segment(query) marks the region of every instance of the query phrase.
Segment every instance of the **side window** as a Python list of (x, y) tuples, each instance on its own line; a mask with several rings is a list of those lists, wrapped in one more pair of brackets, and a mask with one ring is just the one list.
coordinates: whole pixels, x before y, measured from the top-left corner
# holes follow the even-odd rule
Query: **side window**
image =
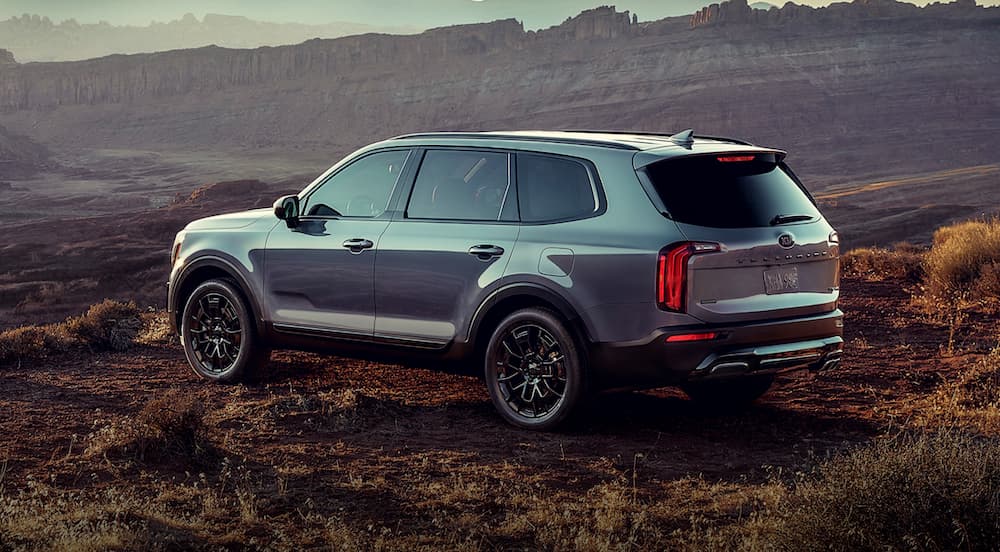
[(306, 216), (336, 216), (370, 218), (378, 217), (385, 212), (391, 195), (400, 175), (409, 150), (393, 150), (368, 155), (354, 162), (331, 177), (307, 198), (303, 211)]
[(521, 220), (525, 222), (540, 222), (585, 217), (595, 212), (598, 208), (596, 192), (588, 169), (580, 162), (574, 160), (544, 155), (526, 154), (517, 154), (517, 186)]
[[(509, 163), (508, 154), (503, 153), (460, 150), (430, 150), (425, 155), (413, 187), (406, 213), (407, 218), (418, 219), (471, 220), (488, 221), (507, 220), (516, 199), (510, 193)], [(504, 209), (505, 204), (509, 204), (508, 209)], [(510, 215), (511, 220), (517, 215)]]

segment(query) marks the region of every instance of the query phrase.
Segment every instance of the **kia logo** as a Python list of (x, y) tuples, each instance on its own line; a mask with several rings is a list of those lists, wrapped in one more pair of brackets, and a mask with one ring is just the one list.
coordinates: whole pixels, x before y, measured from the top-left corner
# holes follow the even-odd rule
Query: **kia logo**
[(794, 237), (790, 234), (786, 234), (779, 235), (778, 241), (779, 245), (784, 248), (791, 248), (795, 243)]

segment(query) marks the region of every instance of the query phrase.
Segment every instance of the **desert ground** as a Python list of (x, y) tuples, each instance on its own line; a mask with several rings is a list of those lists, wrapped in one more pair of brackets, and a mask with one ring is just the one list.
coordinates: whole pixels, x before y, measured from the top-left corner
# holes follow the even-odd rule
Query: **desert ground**
[(543, 434), (514, 430), (496, 417), (480, 380), (473, 376), (290, 352), (275, 353), (269, 373), (252, 385), (206, 385), (191, 372), (160, 314), (150, 314), (138, 344), (126, 353), (74, 351), (0, 370), (0, 451), (0, 546), (73, 549), (300, 548), (345, 549), (573, 549), (728, 548), (745, 542), (756, 518), (769, 516), (824, 461), (894, 436), (947, 424), (959, 428), (942, 398), (970, 367), (987, 361), (999, 338), (994, 314), (972, 313), (948, 352), (949, 324), (929, 316), (913, 301), (919, 285), (910, 277), (851, 273), (843, 282), (847, 358), (840, 370), (816, 375), (789, 373), (768, 396), (746, 411), (725, 413), (702, 410), (674, 390), (599, 395), (566, 432)]

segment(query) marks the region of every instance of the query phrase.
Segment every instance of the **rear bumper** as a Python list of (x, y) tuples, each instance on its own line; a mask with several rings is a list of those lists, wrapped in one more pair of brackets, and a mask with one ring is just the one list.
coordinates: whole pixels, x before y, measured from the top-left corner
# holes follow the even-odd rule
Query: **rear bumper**
[[(679, 328), (660, 328), (640, 341), (592, 344), (591, 357), (596, 386), (600, 388), (637, 388), (673, 385), (695, 380), (719, 379), (803, 369), (816, 371), (837, 368), (840, 362), (843, 345), (843, 314), (839, 309), (820, 315), (725, 326), (704, 325)], [(670, 336), (694, 332), (716, 332), (717, 338), (708, 341), (666, 342)]]

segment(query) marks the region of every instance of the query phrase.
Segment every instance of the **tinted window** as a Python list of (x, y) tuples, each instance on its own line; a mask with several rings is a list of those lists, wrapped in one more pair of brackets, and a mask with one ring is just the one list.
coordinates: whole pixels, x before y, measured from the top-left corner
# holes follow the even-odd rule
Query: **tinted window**
[(514, 199), (509, 197), (508, 154), (489, 152), (479, 152), (460, 150), (431, 150), (426, 153), (415, 182), (406, 214), (408, 218), (494, 221), (502, 219), (500, 215), (505, 202)]
[(819, 218), (820, 214), (813, 203), (787, 172), (769, 155), (757, 155), (754, 161), (719, 161), (719, 156), (712, 155), (663, 161), (649, 166), (646, 170), (654, 188), (672, 218), (680, 222), (702, 226), (725, 228), (765, 227), (771, 225), (777, 215)]
[(399, 177), (409, 150), (394, 150), (372, 154), (357, 160), (331, 177), (309, 196), (303, 212), (312, 216), (338, 216), (372, 218), (383, 214), (387, 208), (388, 202)]
[(527, 154), (517, 154), (517, 174), (518, 192), (521, 220), (527, 222), (549, 221), (583, 217), (592, 214), (597, 208), (595, 192), (588, 170), (582, 163), (572, 160), (550, 156)]

